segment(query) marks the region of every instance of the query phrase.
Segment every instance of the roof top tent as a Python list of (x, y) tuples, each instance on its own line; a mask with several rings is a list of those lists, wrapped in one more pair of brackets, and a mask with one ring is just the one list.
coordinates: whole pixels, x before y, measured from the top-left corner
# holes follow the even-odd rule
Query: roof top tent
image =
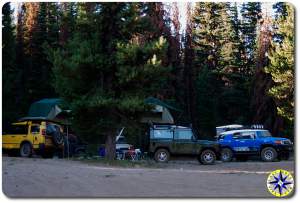
[(62, 99), (54, 98), (47, 98), (35, 102), (31, 104), (27, 117), (41, 117), (45, 119), (61, 121), (60, 122), (67, 124), (67, 120), (68, 115), (67, 114), (71, 111), (69, 110), (64, 110), (62, 106), (63, 106), (64, 102)]
[(170, 111), (172, 110), (173, 111), (181, 112), (181, 110), (174, 107), (160, 100), (153, 97), (148, 97), (150, 98), (145, 99), (145, 103), (152, 106), (152, 108), (150, 112), (144, 114), (144, 115), (141, 120), (142, 123), (154, 123), (175, 124), (174, 119)]

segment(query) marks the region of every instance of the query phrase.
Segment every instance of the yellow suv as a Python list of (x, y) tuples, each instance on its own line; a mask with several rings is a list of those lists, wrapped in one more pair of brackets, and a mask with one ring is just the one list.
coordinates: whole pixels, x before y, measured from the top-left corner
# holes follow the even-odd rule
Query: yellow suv
[(12, 123), (11, 128), (9, 133), (5, 133), (2, 137), (2, 146), (3, 152), (7, 152), (9, 153), (18, 151), (20, 156), (25, 157), (30, 157), (34, 153), (39, 154), (46, 158), (52, 157), (55, 151), (63, 151), (64, 138), (63, 133), (63, 127), (59, 123), (49, 120), (42, 118), (25, 118), (18, 120), (20, 122)]

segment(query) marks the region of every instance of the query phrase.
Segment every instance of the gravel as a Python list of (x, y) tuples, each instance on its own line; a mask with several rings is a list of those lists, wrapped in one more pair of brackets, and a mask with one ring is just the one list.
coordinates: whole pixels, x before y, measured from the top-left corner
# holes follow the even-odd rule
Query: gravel
[(3, 157), (2, 162), (3, 166), (2, 175), (2, 188), (5, 195), (12, 198), (27, 197), (137, 197), (273, 197), (266, 189), (266, 180), (269, 172), (278, 169), (284, 169), (294, 173), (294, 161), (286, 161), (266, 163), (258, 161), (238, 162), (224, 163), (218, 162), (214, 165), (200, 165), (196, 160), (173, 160), (166, 164), (148, 168), (135, 167), (129, 168), (110, 166), (100, 163), (88, 163), (84, 162), (58, 159), (25, 158), (9, 157)]

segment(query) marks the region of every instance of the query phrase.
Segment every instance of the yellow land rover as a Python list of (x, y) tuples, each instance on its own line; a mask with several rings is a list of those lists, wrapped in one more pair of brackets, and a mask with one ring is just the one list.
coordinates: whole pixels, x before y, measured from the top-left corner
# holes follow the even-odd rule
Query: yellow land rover
[(48, 158), (52, 157), (55, 151), (62, 151), (63, 149), (64, 138), (63, 137), (62, 127), (59, 123), (43, 118), (27, 118), (29, 117), (20, 119), (18, 122), (12, 124), (9, 132), (2, 135), (2, 148), (4, 153), (18, 152), (21, 157), (31, 157), (33, 153), (42, 155), (44, 158)]

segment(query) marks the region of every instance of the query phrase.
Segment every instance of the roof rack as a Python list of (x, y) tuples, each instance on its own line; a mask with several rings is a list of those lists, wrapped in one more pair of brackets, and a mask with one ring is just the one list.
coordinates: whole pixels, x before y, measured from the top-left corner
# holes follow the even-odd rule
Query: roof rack
[(247, 125), (243, 126), (242, 130), (243, 129), (264, 129), (264, 125), (260, 124), (254, 124), (250, 125)]

